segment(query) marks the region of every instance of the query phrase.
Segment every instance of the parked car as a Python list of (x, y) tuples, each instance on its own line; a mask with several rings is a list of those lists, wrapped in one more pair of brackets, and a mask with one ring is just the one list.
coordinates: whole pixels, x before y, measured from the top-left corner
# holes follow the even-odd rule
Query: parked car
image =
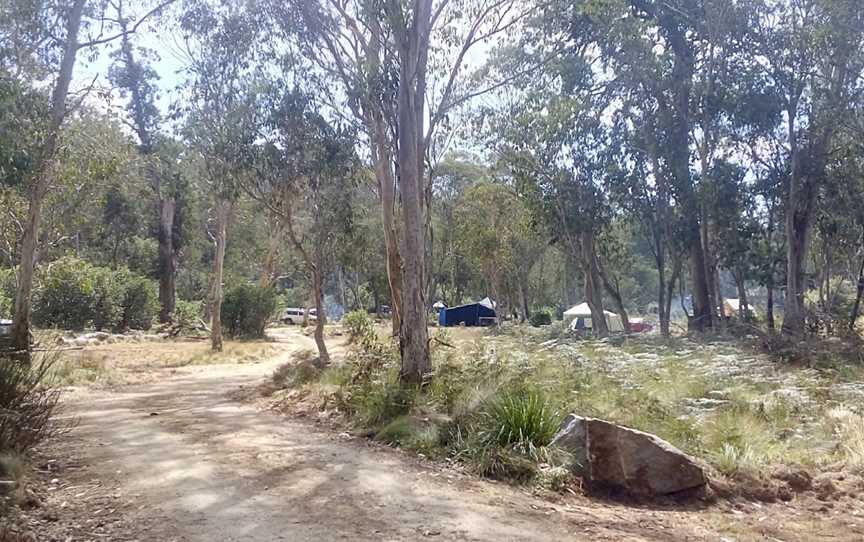
[[(282, 323), (292, 325), (301, 325), (304, 321), (305, 309), (301, 308), (288, 308), (283, 311), (281, 319), (280, 319)], [(313, 321), (317, 319), (317, 313), (316, 309), (310, 309), (308, 315), (308, 320)]]

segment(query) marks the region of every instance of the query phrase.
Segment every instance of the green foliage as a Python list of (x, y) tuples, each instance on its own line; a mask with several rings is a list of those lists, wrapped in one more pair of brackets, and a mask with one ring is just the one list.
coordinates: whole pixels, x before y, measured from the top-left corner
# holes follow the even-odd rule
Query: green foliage
[(200, 321), (204, 315), (204, 305), (202, 301), (190, 301), (178, 299), (175, 304), (175, 309), (171, 319), (179, 329), (181, 333), (187, 333), (197, 329)]
[(11, 319), (14, 305), (14, 300), (6, 296), (4, 292), (0, 292), (0, 318), (5, 319)]
[(355, 421), (362, 427), (380, 427), (397, 417), (408, 413), (414, 404), (419, 390), (415, 388), (403, 386), (399, 379), (398, 372), (394, 370), (383, 370), (375, 373), (369, 379), (357, 382), (351, 389), (350, 404)]
[(94, 281), (95, 267), (86, 262), (77, 258), (67, 257), (58, 260), (38, 269), (33, 306), (33, 323), (41, 327), (55, 327), (68, 330), (83, 330), (93, 319), (94, 297)]
[(154, 281), (127, 271), (121, 270), (115, 274), (115, 280), (120, 280), (123, 285), (123, 296), (119, 321), (116, 327), (120, 329), (149, 329), (158, 311), (158, 298), (157, 287)]
[(542, 310), (537, 310), (531, 313), (529, 320), (530, 325), (537, 327), (548, 325), (552, 324), (552, 317), (551, 312), (545, 309), (540, 309)]
[(481, 442), (487, 445), (502, 447), (510, 447), (525, 451), (547, 445), (558, 430), (562, 417), (539, 391), (507, 390), (501, 395), (492, 400), (482, 409), (476, 422), (476, 433)]
[[(7, 480), (11, 479), (16, 481), (21, 479), (25, 472), (25, 464), (20, 454), (12, 452), (0, 452), (0, 478)], [(1, 510), (4, 505), (0, 505)]]
[(395, 445), (430, 456), (441, 455), (441, 431), (438, 425), (427, 419), (422, 419), (417, 416), (403, 415), (392, 420), (376, 433), (375, 439), (390, 444)]
[(95, 329), (99, 330), (117, 328), (123, 316), (123, 307), (126, 294), (124, 281), (118, 279), (118, 273), (105, 268), (91, 267), (93, 289), (91, 303), (92, 322)]
[(14, 301), (16, 293), (16, 274), (14, 269), (4, 269), (0, 268), (0, 318), (11, 318), (14, 307)]
[(375, 335), (374, 323), (365, 310), (359, 309), (350, 312), (343, 317), (342, 324), (346, 329), (352, 342), (364, 338)]
[(149, 329), (158, 310), (158, 302), (155, 282), (123, 268), (116, 270), (95, 266), (77, 258), (65, 257), (39, 269), (36, 278), (33, 307), (33, 319), (37, 326), (79, 331), (91, 325), (100, 330)]
[(222, 305), (221, 317), (224, 328), (228, 336), (234, 338), (263, 338), (266, 325), (274, 315), (277, 304), (276, 294), (272, 288), (264, 288), (250, 284), (241, 284), (230, 288), (226, 291)]

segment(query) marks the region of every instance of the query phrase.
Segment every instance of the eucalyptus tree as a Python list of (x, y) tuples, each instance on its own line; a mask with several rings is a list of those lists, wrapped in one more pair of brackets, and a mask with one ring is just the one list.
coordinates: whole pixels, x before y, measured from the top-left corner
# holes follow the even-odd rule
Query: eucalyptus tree
[(502, 317), (509, 312), (509, 300), (504, 290), (508, 286), (514, 284), (519, 291), (520, 312), (524, 321), (528, 319), (528, 301), (524, 283), (536, 258), (533, 253), (535, 248), (544, 246), (539, 234), (538, 225), (528, 207), (512, 187), (501, 182), (481, 181), (465, 190), (453, 209), (455, 243), (467, 262), (480, 269), (487, 285), (487, 291), (497, 303), (498, 315)]
[(123, 0), (117, 0), (115, 4), (117, 22), (122, 32), (119, 49), (114, 54), (119, 63), (111, 72), (113, 82), (128, 97), (127, 109), (144, 163), (144, 167), (156, 204), (158, 251), (158, 270), (160, 307), (159, 322), (169, 322), (175, 309), (177, 254), (179, 247), (175, 246), (175, 216), (178, 212), (177, 191), (182, 189), (182, 181), (177, 169), (177, 154), (161, 131), (162, 117), (156, 104), (158, 93), (156, 83), (158, 76), (148, 60), (157, 55), (154, 51), (135, 47), (128, 31), (133, 21)]
[(804, 294), (807, 288), (805, 269), (816, 215), (818, 194), (825, 181), (827, 164), (834, 147), (837, 133), (852, 108), (861, 98), (864, 63), (864, 5), (855, 0), (791, 0), (787, 2), (755, 2), (758, 12), (757, 29), (762, 38), (760, 48), (755, 51), (767, 76), (776, 88), (784, 111), (789, 176), (785, 179), (786, 293), (784, 308), (783, 333), (800, 336), (805, 330)]
[[(513, 178), (522, 197), (532, 203), (537, 214), (548, 225), (552, 235), (574, 261), (580, 265), (584, 282), (584, 297), (591, 310), (594, 333), (601, 337), (609, 334), (604, 309), (603, 291), (611, 281), (604, 280), (598, 256), (597, 239), (612, 218), (604, 188), (608, 163), (609, 133), (594, 113), (595, 101), (557, 94), (543, 96), (536, 109), (518, 104), (503, 114), (503, 120), (493, 129), (502, 134), (499, 150), (503, 165)], [(622, 302), (620, 308), (627, 316)]]
[(260, 129), (258, 105), (260, 84), (253, 61), (260, 29), (260, 16), (253, 10), (246, 10), (232, 4), (218, 7), (199, 2), (184, 13), (181, 23), (190, 56), (183, 105), (186, 114), (184, 133), (190, 145), (200, 156), (201, 169), (212, 199), (212, 227), (209, 231), (214, 251), (210, 294), (211, 346), (214, 351), (222, 351), (221, 307), (222, 303), (224, 263), (229, 225), (235, 201), (239, 196), (244, 178), (251, 174), (254, 155), (254, 145)]
[(324, 337), (326, 311), (323, 302), (323, 288), (326, 276), (335, 267), (335, 255), (350, 237), (355, 215), (353, 201), (357, 183), (361, 176), (355, 145), (356, 138), (351, 130), (333, 124), (320, 114), (311, 98), (300, 90), (287, 90), (276, 87), (269, 95), (264, 106), (268, 113), (262, 129), (267, 142), (259, 148), (255, 174), (246, 185), (250, 193), (279, 219), (294, 250), (300, 255), (310, 279), (316, 312), (315, 339), (320, 362), (326, 366), (330, 360)]
[(275, 5), (287, 34), (296, 36), (303, 52), (327, 81), (336, 82), (338, 90), (331, 94), (331, 102), (344, 105), (367, 136), (368, 153), (375, 172), (382, 206), (382, 219), (388, 254), (388, 272), (395, 315), (394, 332), (398, 324), (402, 362), (402, 380), (417, 384), (431, 371), (426, 323), (426, 285), (429, 268), (429, 210), (432, 191), (429, 165), (435, 157), (430, 152), (439, 130), (447, 129), (455, 110), (473, 98), (513, 78), (508, 75), (490, 82), (486, 77), (473, 77), (477, 70), (469, 64), (469, 52), (505, 39), (534, 6), (520, 0), (412, 0), (406, 3), (365, 0), (298, 1)]
[(68, 100), (78, 53), (109, 42), (136, 31), (147, 18), (160, 11), (170, 1), (159, 4), (136, 20), (133, 26), (123, 29), (117, 28), (117, 22), (106, 14), (107, 5), (91, 0), (74, 0), (69, 3), (47, 3), (37, 7), (16, 1), (8, 5), (10, 17), (0, 22), (0, 34), (6, 38), (0, 49), (0, 64), (4, 70), (3, 77), (12, 77), (19, 80), (34, 77), (28, 84), (37, 79), (50, 81), (51, 89), (45, 118), (41, 120), (37, 139), (28, 151), (30, 161), (25, 178), (27, 201), (27, 216), (23, 225), (12, 335), (13, 346), (29, 358), (31, 311), (31, 294), (45, 197), (51, 185), (60, 140), (61, 128), (69, 112), (81, 104), (88, 88), (70, 104)]

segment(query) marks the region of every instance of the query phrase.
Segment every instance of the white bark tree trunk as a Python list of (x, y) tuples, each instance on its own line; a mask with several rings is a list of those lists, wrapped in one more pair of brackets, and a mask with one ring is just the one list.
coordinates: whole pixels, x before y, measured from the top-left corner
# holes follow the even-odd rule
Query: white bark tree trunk
[(221, 309), (223, 298), (223, 280), (224, 262), (227, 239), (227, 228), (232, 208), (232, 203), (229, 199), (219, 198), (216, 203), (216, 217), (215, 252), (211, 290), (211, 349), (215, 352), (221, 352), (223, 348), (223, 339), (221, 315)]
[(29, 360), (30, 346), (31, 306), (31, 297), (43, 203), (49, 186), (52, 173), (52, 166), (57, 150), (61, 126), (66, 116), (66, 101), (73, 74), (78, 48), (78, 36), (86, 0), (73, 0), (66, 26), (66, 37), (58, 77), (52, 96), (50, 122), (44, 145), (40, 150), (28, 194), (28, 216), (22, 239), (21, 256), (16, 293), (12, 334), (12, 347)]

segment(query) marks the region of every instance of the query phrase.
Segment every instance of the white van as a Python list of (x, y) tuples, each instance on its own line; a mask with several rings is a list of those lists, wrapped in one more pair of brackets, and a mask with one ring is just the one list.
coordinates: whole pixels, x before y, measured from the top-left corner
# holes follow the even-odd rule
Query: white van
[[(292, 325), (299, 325), (303, 323), (304, 319), (305, 309), (301, 308), (288, 308), (283, 311), (281, 319), (282, 323)], [(317, 319), (317, 312), (314, 308), (309, 310), (308, 320), (313, 321)]]

